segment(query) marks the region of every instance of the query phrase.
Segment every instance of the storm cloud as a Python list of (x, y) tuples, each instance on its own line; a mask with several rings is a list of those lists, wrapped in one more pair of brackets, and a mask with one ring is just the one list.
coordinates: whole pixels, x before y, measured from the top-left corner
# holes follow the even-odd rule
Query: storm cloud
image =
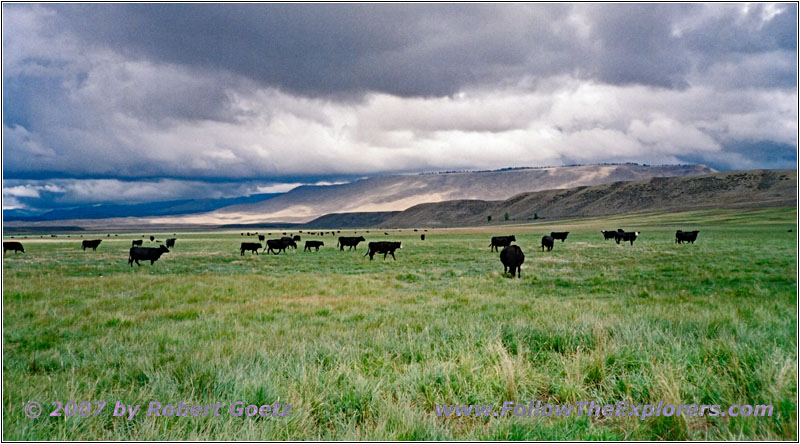
[[(721, 169), (795, 166), (797, 146), (797, 6), (793, 4), (690, 4), (3, 4), (3, 145), (5, 179), (35, 180), (42, 187), (55, 178), (81, 180), (159, 181), (258, 181), (305, 183), (332, 178), (451, 169), (473, 169), (603, 162), (679, 163), (700, 161)], [(200, 198), (208, 188), (196, 187)]]

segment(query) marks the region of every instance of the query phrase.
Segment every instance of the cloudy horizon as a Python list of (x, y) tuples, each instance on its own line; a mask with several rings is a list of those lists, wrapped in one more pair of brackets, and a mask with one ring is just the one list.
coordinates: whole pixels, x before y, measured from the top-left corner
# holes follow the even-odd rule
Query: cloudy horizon
[(46, 209), (66, 205), (241, 196), (306, 184), (340, 182), (365, 176), (450, 170), (482, 170), (508, 167), (631, 162), (654, 164), (703, 163), (717, 169), (797, 168), (797, 5), (782, 3), (736, 4), (3, 4), (3, 209)]

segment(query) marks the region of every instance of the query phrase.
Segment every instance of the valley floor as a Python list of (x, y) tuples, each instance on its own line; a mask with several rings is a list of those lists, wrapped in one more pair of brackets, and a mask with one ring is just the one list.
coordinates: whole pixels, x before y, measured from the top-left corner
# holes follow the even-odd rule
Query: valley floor
[[(126, 261), (131, 239), (142, 239), (141, 233), (105, 238), (96, 252), (80, 250), (80, 238), (20, 239), (26, 252), (3, 256), (3, 439), (8, 440), (682, 440), (795, 440), (797, 436), (797, 258), (796, 207), (759, 210), (717, 210), (446, 230), (357, 231), (369, 240), (402, 240), (397, 260), (365, 257), (365, 244), (355, 252), (337, 250), (334, 236), (308, 238), (326, 242), (320, 252), (291, 251), (284, 255), (239, 255), (239, 242), (254, 241), (235, 232), (177, 233), (176, 247), (154, 264), (130, 267)], [(505, 401), (560, 404), (588, 401), (605, 404), (767, 404), (775, 407), (771, 417), (542, 417), (437, 417), (436, 404), (501, 404)], [(514, 233), (526, 256), (521, 280), (503, 276), (498, 253), (489, 251), (489, 237)], [(224, 405), (221, 416), (153, 417), (144, 412), (150, 402)], [(290, 417), (231, 417), (226, 408), (236, 401), (257, 405), (278, 403), (293, 406)], [(49, 417), (53, 402), (105, 401), (108, 405), (96, 416)], [(599, 231), (621, 229), (643, 233), (633, 246), (604, 241)], [(552, 231), (571, 231), (549, 254), (539, 248), (540, 237)], [(112, 416), (116, 402), (143, 407), (132, 419)], [(674, 244), (676, 230), (701, 230), (696, 244)], [(22, 409), (30, 400), (41, 403), (43, 414), (34, 420)]]

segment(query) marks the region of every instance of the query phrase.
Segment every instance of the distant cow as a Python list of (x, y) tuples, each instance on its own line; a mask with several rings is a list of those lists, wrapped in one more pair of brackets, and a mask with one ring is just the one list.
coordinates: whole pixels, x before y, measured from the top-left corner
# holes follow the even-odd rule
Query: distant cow
[(518, 278), (521, 278), (521, 266), (523, 263), (525, 257), (520, 247), (515, 245), (511, 245), (504, 247), (500, 254), (500, 259), (504, 266), (504, 274), (510, 272), (512, 277), (516, 274)]
[(425, 239), (425, 234), (421, 234), (420, 237), (420, 238), (423, 242)]
[(266, 239), (265, 235), (258, 235), (258, 240), (263, 242), (263, 241), (267, 240)]
[(696, 240), (699, 232), (698, 230), (685, 232), (681, 230), (677, 230), (676, 234), (676, 238), (675, 242), (678, 243), (688, 242), (693, 244)]
[(251, 251), (251, 254), (254, 253), (258, 255), (258, 251), (261, 247), (262, 249), (262, 244), (258, 243), (244, 242), (242, 242), (240, 248), (241, 256), (244, 256), (245, 251)]
[(615, 238), (617, 244), (620, 244), (620, 241), (625, 242), (629, 241), (632, 246), (634, 242), (638, 237), (641, 232), (626, 232), (621, 229), (619, 229)]
[(169, 238), (167, 239), (166, 240), (166, 247), (169, 248), (174, 248), (175, 244), (176, 238)]
[(366, 240), (362, 235), (357, 237), (339, 237), (338, 240), (337, 246), (340, 247), (340, 250), (343, 251), (345, 246), (351, 247), (348, 249), (357, 249), (358, 242), (359, 243)]
[(546, 247), (547, 251), (552, 251), (554, 244), (554, 238), (551, 236), (543, 236), (541, 240), (541, 245), (542, 251), (544, 251)]
[(22, 244), (20, 242), (12, 241), (10, 242), (3, 242), (3, 249), (4, 253), (9, 250), (11, 250), (15, 251), (15, 254), (19, 252), (23, 252), (24, 254), (24, 249)]
[(300, 242), (301, 240), (301, 236), (299, 235), (294, 235), (292, 238), (292, 240), (296, 242)]
[(283, 251), (290, 246), (296, 248), (296, 244), (290, 237), (285, 237), (280, 239), (271, 239), (266, 241), (266, 249), (268, 254), (271, 253), (278, 254)]
[(150, 261), (152, 266), (156, 260), (158, 260), (163, 253), (167, 253), (170, 251), (163, 244), (157, 248), (151, 247), (132, 247), (129, 251), (129, 265), (132, 267), (134, 261), (139, 267), (139, 260)]
[(551, 232), (550, 235), (554, 240), (561, 240), (563, 243), (567, 237), (569, 233), (570, 232)]
[(618, 232), (616, 231), (607, 231), (601, 230), (602, 235), (603, 233), (604, 239), (604, 240), (615, 239), (616, 236)]
[(142, 246), (143, 242), (142, 240), (132, 240), (132, 247), (141, 246)]
[(320, 241), (310, 241), (308, 240), (305, 242), (304, 251), (308, 250), (309, 252), (311, 248), (315, 248), (317, 252), (321, 246), (324, 246), (324, 242)]
[(100, 239), (96, 239), (98, 240), (83, 240), (82, 243), (82, 248), (84, 252), (87, 248), (91, 248), (95, 252), (97, 247), (98, 247), (102, 240)]
[(155, 237), (151, 235), (149, 238), (151, 242), (155, 240)]
[(511, 235), (509, 236), (496, 236), (491, 238), (490, 251), (499, 251), (499, 247), (508, 247), (511, 243), (516, 241), (515, 235)]
[(394, 260), (396, 260), (394, 253), (398, 248), (402, 248), (401, 242), (382, 241), (379, 242), (370, 242), (368, 245), (368, 252), (364, 256), (370, 255), (369, 256), (372, 261), (375, 253), (379, 254), (383, 252), (385, 261), (387, 254), (391, 254)]

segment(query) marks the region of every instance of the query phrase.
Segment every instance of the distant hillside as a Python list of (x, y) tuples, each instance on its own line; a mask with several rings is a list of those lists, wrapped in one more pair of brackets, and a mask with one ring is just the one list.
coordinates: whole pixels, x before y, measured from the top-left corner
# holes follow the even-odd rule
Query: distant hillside
[(491, 215), (494, 222), (503, 221), (505, 212), (514, 221), (531, 221), (536, 214), (539, 218), (552, 219), (602, 216), (635, 212), (719, 208), (782, 206), (797, 206), (797, 172), (793, 170), (750, 170), (724, 172), (688, 177), (656, 177), (648, 179), (591, 186), (582, 186), (569, 189), (522, 193), (501, 201), (469, 200), (453, 200), (444, 202), (423, 204), (412, 207), (379, 224), (382, 227), (432, 227), (482, 225), (487, 224), (487, 216)]
[(700, 165), (647, 166), (632, 164), (618, 165), (593, 165), (546, 168), (530, 168), (490, 171), (388, 176), (365, 179), (346, 184), (326, 186), (301, 186), (273, 199), (253, 204), (231, 206), (186, 219), (186, 223), (224, 224), (229, 223), (290, 222), (306, 222), (329, 213), (401, 211), (421, 203), (436, 202), (459, 199), (502, 200), (523, 192), (574, 187), (658, 177), (690, 176), (715, 172), (710, 168)]
[(399, 210), (392, 212), (368, 212), (338, 213), (328, 214), (303, 224), (303, 228), (320, 229), (347, 228), (361, 228), (382, 225), (384, 222), (401, 213)]

